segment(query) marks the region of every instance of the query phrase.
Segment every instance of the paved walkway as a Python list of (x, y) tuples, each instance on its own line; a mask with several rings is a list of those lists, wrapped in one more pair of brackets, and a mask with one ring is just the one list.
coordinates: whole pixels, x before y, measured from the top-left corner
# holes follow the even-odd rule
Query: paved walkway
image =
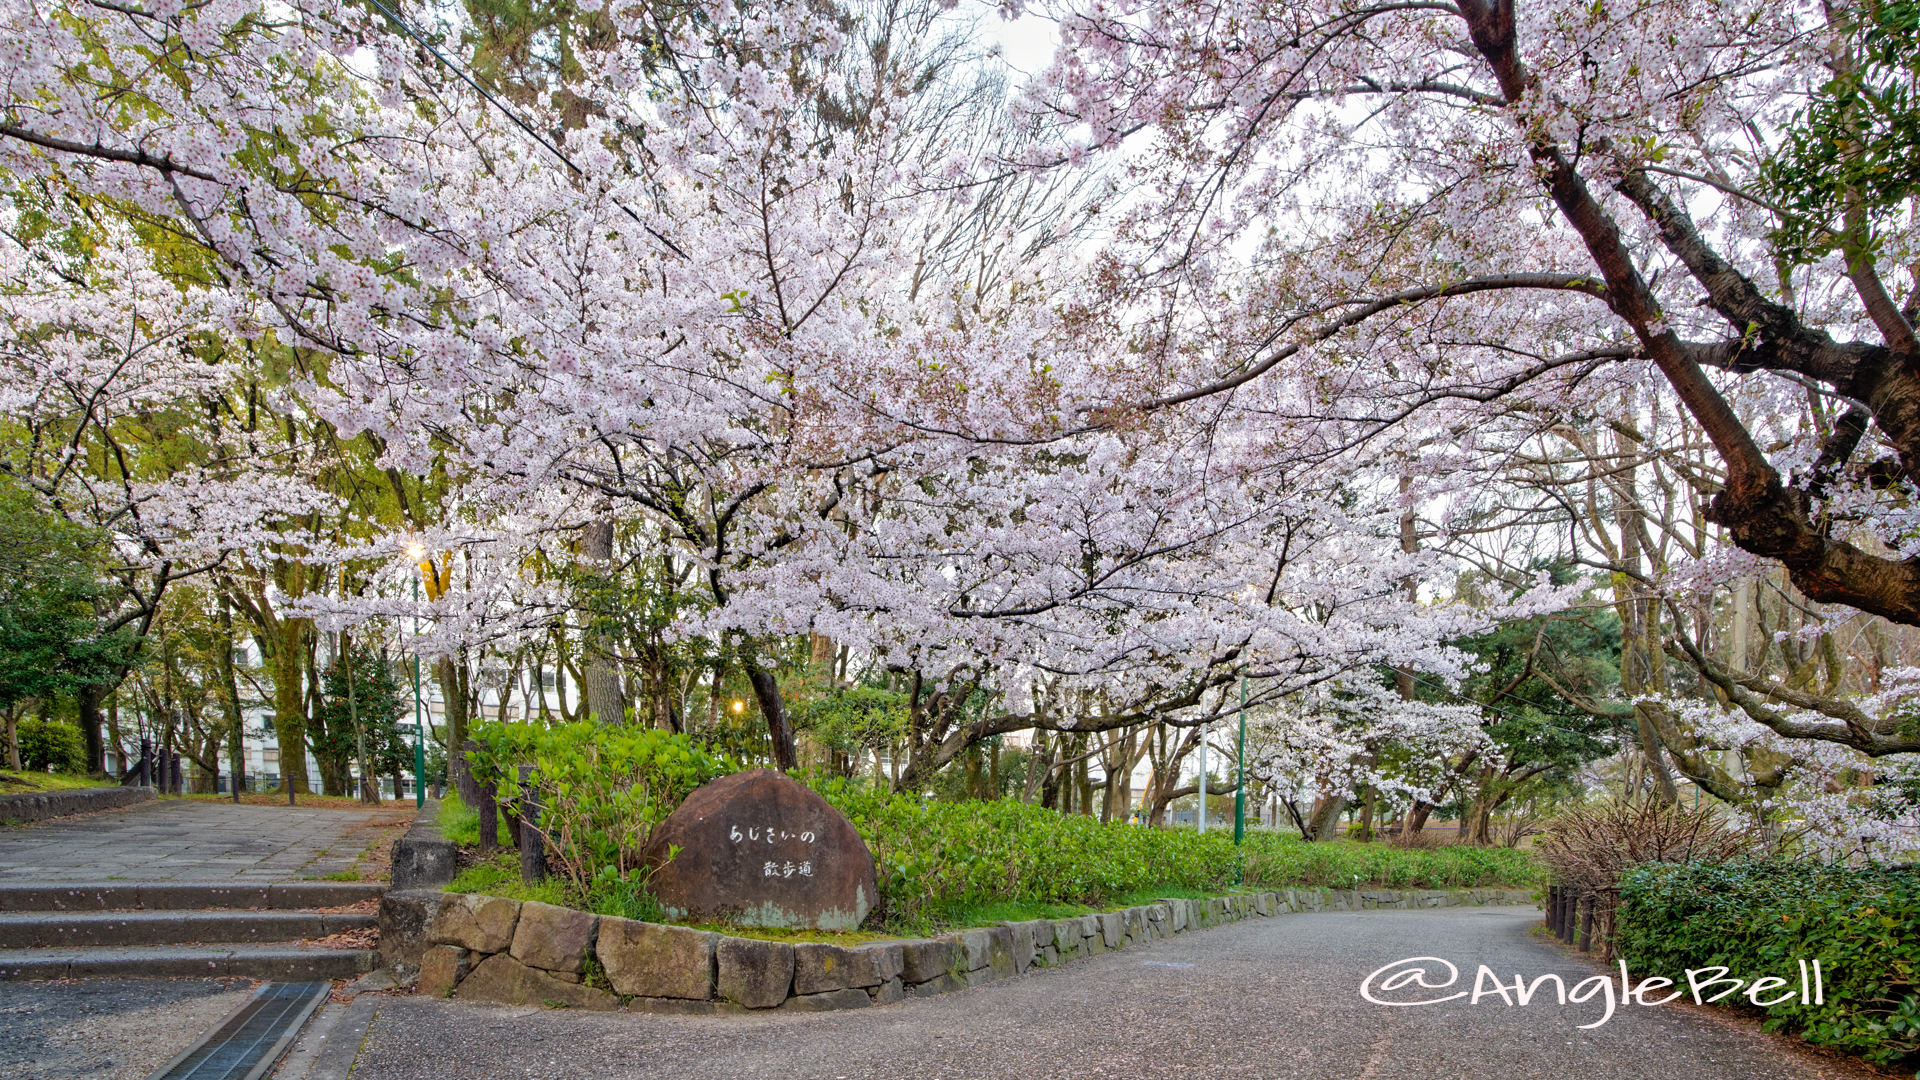
[(253, 984), (246, 979), (193, 979), (147, 980), (111, 979), (64, 983), (8, 983), (0, 1000), (0, 1080), (143, 1080), (246, 1000)]
[(1263, 1080), (1634, 1080), (1673, 1076), (1696, 1080), (1804, 1080), (1871, 1076), (1855, 1062), (1823, 1057), (1716, 1010), (1674, 1005), (1624, 1008), (1602, 1027), (1580, 1030), (1602, 1016), (1601, 1003), (1555, 1005), (1549, 983), (1527, 1008), (1506, 1005), (1496, 996), (1407, 1009), (1370, 1004), (1357, 991), (1371, 971), (1401, 958), (1436, 955), (1459, 965), (1464, 989), (1482, 962), (1507, 979), (1558, 972), (1570, 986), (1605, 970), (1533, 933), (1539, 912), (1506, 907), (1297, 915), (1244, 921), (941, 997), (834, 1014), (696, 1018), (547, 1011), (411, 997), (382, 1000), (351, 1076), (355, 1080), (469, 1080), (594, 1077), (598, 1080), (873, 1080), (901, 1077), (917, 1080), (1138, 1080), (1252, 1078)]
[(349, 869), (374, 837), (374, 828), (411, 820), (413, 804), (390, 810), (345, 810), (269, 807), (206, 801), (156, 800), (123, 810), (0, 830), (0, 885), (55, 884), (63, 882), (283, 882), (315, 878)]

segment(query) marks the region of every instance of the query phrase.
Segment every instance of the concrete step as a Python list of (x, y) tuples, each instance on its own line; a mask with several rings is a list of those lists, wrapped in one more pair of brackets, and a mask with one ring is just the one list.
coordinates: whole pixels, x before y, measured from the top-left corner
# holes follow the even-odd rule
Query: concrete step
[(344, 906), (381, 896), (388, 888), (381, 882), (300, 882), (244, 884), (213, 882), (0, 884), (0, 912), (233, 909), (300, 910)]
[(42, 949), (0, 949), (0, 982), (123, 977), (148, 978), (234, 976), (268, 980), (293, 981), (351, 978), (372, 970), (374, 955), (373, 950), (337, 950), (283, 943), (235, 945), (188, 945)]
[(0, 949), (60, 948), (110, 946), (152, 946), (192, 943), (276, 943), (323, 937), (346, 930), (373, 927), (378, 922), (375, 914), (332, 914), (285, 911), (212, 911), (48, 912), (0, 912)]

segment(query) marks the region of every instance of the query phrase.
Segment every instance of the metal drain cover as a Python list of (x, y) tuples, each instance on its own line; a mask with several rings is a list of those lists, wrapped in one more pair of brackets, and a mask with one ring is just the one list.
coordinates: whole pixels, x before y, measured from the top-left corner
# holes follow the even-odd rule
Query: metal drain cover
[(251, 998), (208, 1034), (150, 1076), (149, 1080), (258, 1080), (270, 1070), (293, 1041), (314, 1009), (326, 1000), (332, 983), (323, 982), (269, 983), (259, 987)]

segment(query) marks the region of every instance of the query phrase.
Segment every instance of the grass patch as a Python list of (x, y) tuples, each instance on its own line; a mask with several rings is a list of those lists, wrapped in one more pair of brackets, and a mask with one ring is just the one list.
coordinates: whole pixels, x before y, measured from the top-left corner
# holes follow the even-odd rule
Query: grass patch
[(350, 869), (322, 875), (318, 880), (322, 880), (342, 882), (356, 882), (362, 880), (362, 874), (357, 870)]
[(668, 922), (659, 902), (641, 887), (629, 881), (609, 878), (598, 883), (596, 888), (586, 889), (559, 877), (553, 877), (531, 886), (521, 881), (518, 851), (503, 849), (464, 869), (444, 891), (455, 893), (475, 893), (559, 905), (597, 914), (659, 923)]
[(532, 886), (521, 882), (517, 852), (502, 851), (464, 870), (444, 890), (450, 893), (476, 893), (524, 901), (535, 901), (569, 907), (565, 883), (556, 877)]
[(66, 773), (53, 773), (34, 771), (19, 771), (0, 769), (0, 795), (51, 791), (117, 787), (115, 782), (102, 776)]
[[(480, 841), (479, 811), (466, 805), (455, 790), (448, 790), (442, 799), (436, 823), (443, 838), (462, 848), (477, 848)], [(503, 814), (496, 814), (496, 841), (504, 847), (512, 844)]]

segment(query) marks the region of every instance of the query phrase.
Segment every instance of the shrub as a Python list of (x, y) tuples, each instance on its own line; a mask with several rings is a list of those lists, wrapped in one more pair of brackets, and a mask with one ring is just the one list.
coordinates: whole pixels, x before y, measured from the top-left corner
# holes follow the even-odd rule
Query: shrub
[(1423, 848), (1407, 848), (1377, 843), (1339, 842), (1310, 843), (1282, 834), (1250, 834), (1246, 846), (1246, 883), (1270, 887), (1433, 889), (1534, 885), (1540, 877), (1540, 868), (1529, 854), (1515, 849), (1452, 845)]
[(884, 919), (918, 921), (955, 908), (1001, 901), (1098, 905), (1112, 897), (1152, 888), (1219, 889), (1239, 883), (1254, 887), (1433, 888), (1530, 884), (1539, 873), (1525, 852), (1460, 847), (1416, 852), (1359, 843), (1308, 843), (1273, 833), (1250, 833), (1238, 851), (1230, 833), (1148, 828), (1060, 813), (1012, 800), (941, 802), (888, 793), (847, 781), (824, 781), (818, 790), (851, 819), (875, 856)]
[(45, 771), (51, 767), (53, 771), (78, 773), (87, 771), (88, 766), (84, 738), (78, 727), (55, 721), (24, 719), (18, 723), (17, 734), (22, 764), (26, 770)]
[[(1912, 870), (1855, 869), (1794, 862), (1704, 862), (1685, 864), (1651, 864), (1632, 868), (1622, 878), (1616, 943), (1620, 954), (1633, 968), (1672, 979), (1684, 988), (1684, 970), (1724, 965), (1733, 977), (1780, 976), (1797, 984), (1798, 960), (1821, 960), (1825, 1005), (1802, 1005), (1798, 997), (1766, 1008), (1768, 1029), (1797, 1031), (1810, 1042), (1854, 1053), (1881, 1067), (1902, 1061), (1911, 1068), (1920, 1045), (1920, 877)], [(1746, 1002), (1736, 994), (1726, 1002)]]
[(578, 885), (605, 890), (617, 881), (643, 880), (642, 862), (656, 827), (699, 785), (739, 768), (727, 758), (711, 755), (684, 736), (650, 728), (605, 726), (586, 721), (554, 727), (493, 723), (475, 726), (474, 735), (482, 750), (473, 757), (478, 778), (500, 782), (502, 792), (518, 782), (518, 766), (533, 765), (532, 781), (543, 807), (537, 826), (548, 841), (553, 868)]
[(1097, 904), (1105, 897), (1153, 885), (1215, 886), (1232, 882), (1235, 861), (1231, 839), (1102, 823), (1089, 816), (1067, 815), (1012, 800), (943, 802), (893, 794), (841, 780), (820, 783), (820, 792), (852, 821), (875, 857), (883, 918), (910, 920), (936, 915), (945, 909), (1000, 900)]
[(1563, 885), (1593, 894), (1594, 934), (1604, 953), (1610, 954), (1620, 877), (1631, 867), (1647, 863), (1721, 862), (1743, 856), (1754, 846), (1750, 836), (1727, 827), (1714, 807), (1666, 806), (1646, 794), (1575, 808), (1557, 815), (1542, 830), (1535, 847), (1542, 862)]

